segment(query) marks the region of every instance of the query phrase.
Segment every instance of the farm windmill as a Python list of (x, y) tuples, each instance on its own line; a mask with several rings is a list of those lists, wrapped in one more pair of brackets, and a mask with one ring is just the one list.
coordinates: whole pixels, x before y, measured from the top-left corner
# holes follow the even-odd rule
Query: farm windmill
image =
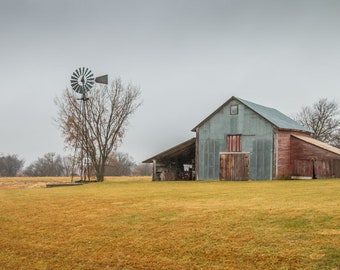
[[(72, 75), (70, 80), (73, 90), (82, 95), (79, 99), (81, 102), (80, 108), (82, 127), (80, 153), (80, 177), (81, 177), (80, 181), (86, 180), (86, 176), (85, 172), (85, 168), (88, 174), (88, 180), (90, 180), (89, 164), (88, 157), (88, 146), (87, 137), (85, 134), (87, 131), (87, 108), (86, 103), (89, 99), (87, 96), (87, 92), (89, 92), (95, 83), (108, 84), (108, 75), (99, 76), (95, 78), (91, 70), (87, 68), (83, 67), (75, 70)], [(86, 161), (86, 168), (84, 165), (84, 158)], [(75, 153), (77, 150), (78, 146), (76, 145)], [(84, 148), (85, 150), (85, 157), (84, 154)]]

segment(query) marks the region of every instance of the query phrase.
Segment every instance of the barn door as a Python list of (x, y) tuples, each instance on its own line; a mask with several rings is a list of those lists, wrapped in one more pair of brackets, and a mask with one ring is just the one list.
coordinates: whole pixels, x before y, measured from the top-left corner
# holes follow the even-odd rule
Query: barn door
[(222, 180), (248, 180), (249, 178), (249, 153), (243, 153), (241, 152), (237, 153), (227, 152), (225, 153), (220, 153), (220, 175), (219, 179)]

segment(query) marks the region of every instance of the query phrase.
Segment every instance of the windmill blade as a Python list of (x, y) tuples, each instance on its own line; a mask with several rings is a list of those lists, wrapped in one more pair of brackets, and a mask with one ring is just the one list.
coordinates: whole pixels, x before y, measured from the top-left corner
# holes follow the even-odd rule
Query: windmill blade
[(85, 74), (85, 76), (89, 76), (92, 75), (91, 72), (91, 70), (87, 68)]
[(78, 83), (78, 78), (76, 77), (71, 77), (71, 81), (70, 79), (71, 83)]
[(78, 87), (78, 83), (76, 82), (72, 82), (71, 80), (71, 85), (74, 90), (77, 85)]
[(78, 85), (78, 83), (76, 82), (71, 82), (71, 85), (74, 90), (75, 90), (75, 89)]
[(85, 87), (87, 93), (92, 87), (88, 85), (86, 86)]
[(82, 93), (82, 86), (78, 85), (78, 89), (77, 87), (78, 90), (78, 93)]
[(89, 91), (93, 86), (93, 84), (88, 84), (87, 86)]
[(71, 81), (73, 81), (77, 82), (78, 81), (78, 77), (74, 76), (71, 76)]
[(73, 87), (73, 88), (75, 92), (79, 92), (79, 88), (78, 90), (79, 86), (77, 85)]
[(88, 79), (87, 83), (93, 85), (94, 83), (94, 79)]

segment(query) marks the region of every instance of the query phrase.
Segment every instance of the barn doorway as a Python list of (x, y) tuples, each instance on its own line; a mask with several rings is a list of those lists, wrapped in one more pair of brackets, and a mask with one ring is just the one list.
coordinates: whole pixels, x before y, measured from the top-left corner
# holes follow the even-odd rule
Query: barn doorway
[(224, 152), (220, 153), (220, 171), (219, 178), (220, 180), (235, 181), (244, 181), (249, 179), (249, 153), (247, 152)]

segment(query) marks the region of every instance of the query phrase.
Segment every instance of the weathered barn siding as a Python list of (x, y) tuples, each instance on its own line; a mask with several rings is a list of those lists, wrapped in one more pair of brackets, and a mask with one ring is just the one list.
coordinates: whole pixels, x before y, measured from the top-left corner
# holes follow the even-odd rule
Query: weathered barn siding
[[(272, 125), (243, 104), (233, 99), (231, 102), (222, 108), (207, 121), (202, 124), (197, 131), (198, 145), (198, 156), (197, 161), (198, 179), (204, 180), (209, 179), (219, 179), (219, 153), (227, 151), (227, 135), (241, 135), (241, 152), (250, 152), (250, 178), (255, 180), (262, 179), (272, 179), (272, 165), (273, 153), (272, 149), (273, 143), (273, 130)], [(231, 105), (238, 105), (238, 114), (234, 115), (229, 114)]]
[(323, 178), (334, 177), (334, 161), (331, 159), (327, 159), (329, 160), (315, 160), (313, 161), (314, 171), (315, 178)]
[(298, 160), (292, 160), (291, 163), (292, 163), (291, 170), (291, 177), (295, 178), (296, 177), (301, 177), (299, 176), (313, 178), (314, 174), (313, 164), (313, 160), (307, 159), (300, 159)]
[(270, 138), (262, 139), (258, 139), (253, 142), (252, 153), (250, 163), (250, 170), (251, 176), (250, 178), (255, 180), (272, 179), (272, 157), (273, 159), (272, 152), (272, 148), (273, 142), (272, 137)]
[(283, 179), (288, 177), (291, 173), (290, 148), (290, 144), (291, 132), (289, 131), (278, 131), (277, 138), (278, 142), (277, 143), (277, 177)]
[(334, 175), (336, 178), (340, 178), (340, 159), (334, 159)]
[(291, 170), (293, 176), (304, 176), (316, 178), (321, 178), (340, 177), (339, 169), (340, 161), (340, 157), (339, 155), (321, 147), (311, 144), (293, 136), (291, 138)]
[(340, 159), (320, 159), (316, 160), (310, 159), (301, 159), (297, 160), (292, 160), (292, 174), (293, 178), (297, 177), (322, 178), (340, 178)]
[(276, 152), (277, 156), (277, 167), (276, 178), (279, 179), (283, 179), (290, 178), (291, 174), (292, 174), (291, 167), (291, 139), (293, 134), (307, 136), (304, 132), (292, 131), (288, 130), (278, 130), (277, 133), (277, 148)]

